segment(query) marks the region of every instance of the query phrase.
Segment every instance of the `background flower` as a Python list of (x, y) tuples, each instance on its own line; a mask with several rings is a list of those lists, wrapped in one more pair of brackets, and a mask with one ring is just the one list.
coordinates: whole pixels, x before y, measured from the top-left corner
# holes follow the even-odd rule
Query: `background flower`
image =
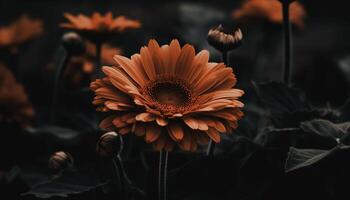
[(3, 47), (15, 47), (18, 45), (42, 34), (43, 30), (43, 24), (41, 20), (34, 20), (30, 18), (26, 15), (22, 15), (19, 19), (8, 26), (0, 27), (0, 46)]
[[(282, 5), (280, 1), (274, 0), (246, 0), (239, 9), (233, 11), (232, 15), (235, 20), (240, 21), (258, 20), (260, 19), (269, 21), (273, 23), (282, 23), (283, 16), (282, 15)], [(300, 28), (304, 26), (304, 19), (306, 15), (306, 12), (303, 6), (299, 2), (295, 1), (290, 4), (290, 19), (291, 23), (299, 27)]]
[[(88, 85), (90, 81), (95, 79), (94, 73), (96, 69), (96, 67), (94, 64), (96, 53), (96, 46), (89, 42), (86, 42), (86, 53), (82, 56), (75, 56), (71, 58), (67, 66), (67, 70), (66, 70), (64, 75), (67, 86), (76, 88), (76, 87), (80, 88), (80, 87)], [(103, 44), (101, 51), (101, 60), (102, 64), (107, 65), (112, 65), (116, 62), (112, 59), (114, 55), (122, 55), (122, 49), (118, 48), (119, 47), (114, 47), (108, 44)]]
[(13, 75), (7, 68), (0, 64), (0, 123), (17, 123), (23, 126), (28, 125), (34, 116), (34, 111), (30, 103), (22, 85), (18, 83), (15, 79)]
[(97, 12), (94, 12), (91, 17), (81, 14), (75, 16), (65, 12), (64, 17), (70, 22), (66, 23), (61, 23), (60, 27), (78, 31), (90, 40), (94, 39), (99, 36), (103, 35), (107, 35), (119, 33), (131, 29), (136, 29), (141, 27), (141, 23), (137, 20), (133, 20), (129, 19), (124, 16), (119, 16), (114, 18), (112, 12), (107, 12), (104, 16)]
[(98, 110), (104, 112), (111, 111), (111, 115), (106, 118), (101, 122), (100, 127), (108, 130), (117, 129), (121, 135), (132, 132), (136, 135), (145, 137), (146, 142), (152, 143), (156, 150), (164, 149), (171, 150), (176, 142), (182, 150), (195, 151), (198, 144), (207, 144), (211, 138), (216, 143), (220, 142), (220, 133), (232, 133), (233, 129), (237, 128), (237, 122), (244, 114), (239, 110), (244, 105), (238, 99), (245, 92), (234, 88), (236, 80), (231, 68), (227, 68), (223, 63), (208, 63), (209, 55), (208, 51), (202, 51), (196, 55), (193, 46), (187, 44), (181, 48), (177, 40), (173, 40), (170, 44), (160, 47), (155, 40), (150, 40), (148, 46), (141, 48), (140, 54), (134, 54), (130, 59), (120, 56), (113, 57), (117, 63), (117, 67), (104, 67), (105, 78), (97, 80), (91, 84), (91, 88), (96, 94), (93, 103), (98, 106)]

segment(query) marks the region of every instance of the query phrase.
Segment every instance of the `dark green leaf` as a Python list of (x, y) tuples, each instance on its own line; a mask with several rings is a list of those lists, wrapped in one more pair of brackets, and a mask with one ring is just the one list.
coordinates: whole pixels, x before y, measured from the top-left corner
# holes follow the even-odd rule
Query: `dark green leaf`
[(309, 167), (314, 165), (334, 154), (338, 153), (340, 151), (345, 150), (350, 148), (350, 146), (340, 145), (337, 146), (330, 150), (310, 149), (299, 149), (292, 147), (290, 147), (290, 151), (289, 151), (285, 166), (285, 172), (289, 172), (306, 167)]
[(304, 130), (306, 132), (310, 132), (315, 133), (323, 137), (331, 138), (335, 140), (338, 140), (344, 137), (349, 131), (350, 126), (350, 122), (338, 124), (335, 124), (327, 120), (319, 119), (315, 119), (310, 121), (304, 122), (301, 123), (300, 128)]
[(259, 99), (262, 104), (273, 113), (289, 113), (294, 112), (298, 110), (304, 110), (309, 108), (304, 95), (300, 90), (293, 88), (288, 87), (282, 83), (274, 82), (268, 82), (266, 83), (254, 83), (255, 88)]

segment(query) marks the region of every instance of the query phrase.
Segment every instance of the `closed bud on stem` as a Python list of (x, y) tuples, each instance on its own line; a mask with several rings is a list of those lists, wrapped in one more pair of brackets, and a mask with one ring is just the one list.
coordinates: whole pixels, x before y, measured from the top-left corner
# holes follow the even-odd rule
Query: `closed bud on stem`
[(97, 144), (96, 149), (97, 152), (100, 156), (105, 157), (111, 157), (119, 152), (121, 148), (121, 143), (117, 133), (115, 132), (107, 132), (101, 136)]
[(238, 29), (231, 33), (228, 33), (224, 32), (224, 28), (220, 24), (218, 27), (210, 29), (208, 33), (207, 40), (209, 44), (218, 50), (222, 52), (227, 52), (232, 50), (240, 46), (242, 42), (243, 36), (243, 35), (240, 29)]
[(59, 152), (56, 152), (51, 156), (49, 160), (48, 165), (51, 170), (55, 172), (58, 172), (67, 168), (71, 168), (72, 167), (74, 162), (73, 157), (69, 153), (61, 151), (57, 151)]
[(72, 56), (78, 56), (84, 54), (86, 49), (85, 44), (83, 40), (77, 33), (73, 32), (67, 32), (69, 33), (65, 33), (62, 37), (62, 44), (66, 51)]

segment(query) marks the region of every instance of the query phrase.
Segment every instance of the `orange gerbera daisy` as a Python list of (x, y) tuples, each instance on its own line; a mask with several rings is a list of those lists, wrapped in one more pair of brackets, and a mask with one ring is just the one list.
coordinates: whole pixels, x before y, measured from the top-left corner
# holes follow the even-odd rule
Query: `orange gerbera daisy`
[(61, 23), (61, 27), (78, 31), (86, 37), (91, 40), (101, 39), (101, 37), (108, 38), (108, 36), (111, 36), (129, 29), (136, 29), (141, 27), (141, 23), (137, 20), (128, 19), (124, 16), (119, 16), (114, 18), (112, 12), (107, 12), (104, 16), (97, 12), (95, 12), (91, 17), (81, 14), (75, 16), (65, 12), (64, 16), (70, 23)]
[(23, 15), (16, 21), (8, 26), (2, 27), (0, 27), (0, 46), (3, 47), (7, 47), (14, 48), (22, 43), (27, 41), (42, 34), (43, 30), (43, 26), (42, 21), (38, 20), (34, 20), (25, 15)]
[(102, 67), (106, 77), (92, 82), (90, 87), (96, 95), (92, 103), (98, 106), (97, 110), (104, 112), (110, 111), (111, 115), (106, 118), (100, 123), (100, 127), (107, 130), (115, 129), (121, 134), (133, 133), (138, 136), (144, 136), (146, 143), (153, 143), (154, 149), (159, 150), (171, 150), (176, 142), (182, 150), (195, 151), (198, 144), (207, 144), (211, 138), (216, 143), (220, 142), (220, 133), (231, 133), (237, 126), (237, 122), (243, 115), (241, 109), (244, 104), (237, 100), (245, 92), (234, 88), (236, 80), (231, 68), (225, 67), (225, 64), (208, 62), (210, 52), (203, 50), (196, 55), (193, 46), (187, 44), (181, 48), (178, 41), (174, 40), (168, 45), (159, 46), (155, 40), (150, 40), (148, 46), (142, 47), (139, 54), (134, 54), (130, 59), (118, 55), (114, 57), (117, 67)]
[(4, 66), (0, 64), (0, 123), (18, 123), (19, 125), (26, 126), (30, 123), (34, 115), (34, 112), (32, 106), (28, 100), (27, 96), (22, 85), (17, 82), (14, 77), (12, 73)]
[[(269, 21), (275, 23), (282, 23), (283, 18), (282, 9), (282, 5), (280, 1), (274, 0), (246, 0), (241, 7), (237, 10), (233, 11), (232, 15), (235, 20), (240, 21), (248, 21), (252, 19), (261, 19)], [(301, 28), (304, 26), (304, 17), (306, 16), (306, 12), (304, 8), (300, 3), (295, 1), (290, 4), (290, 19), (291, 23)]]

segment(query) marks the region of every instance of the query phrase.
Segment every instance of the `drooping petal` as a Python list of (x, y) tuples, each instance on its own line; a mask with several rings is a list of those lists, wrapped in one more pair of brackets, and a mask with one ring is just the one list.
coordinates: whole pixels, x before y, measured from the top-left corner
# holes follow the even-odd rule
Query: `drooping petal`
[(159, 135), (160, 136), (162, 128), (160, 126), (153, 124), (148, 124), (146, 127), (146, 133), (145, 140), (147, 143), (151, 143), (158, 139)]
[(174, 140), (179, 141), (183, 140), (184, 134), (182, 127), (177, 123), (172, 123), (167, 126), (167, 128), (168, 132), (171, 138), (174, 138)]

